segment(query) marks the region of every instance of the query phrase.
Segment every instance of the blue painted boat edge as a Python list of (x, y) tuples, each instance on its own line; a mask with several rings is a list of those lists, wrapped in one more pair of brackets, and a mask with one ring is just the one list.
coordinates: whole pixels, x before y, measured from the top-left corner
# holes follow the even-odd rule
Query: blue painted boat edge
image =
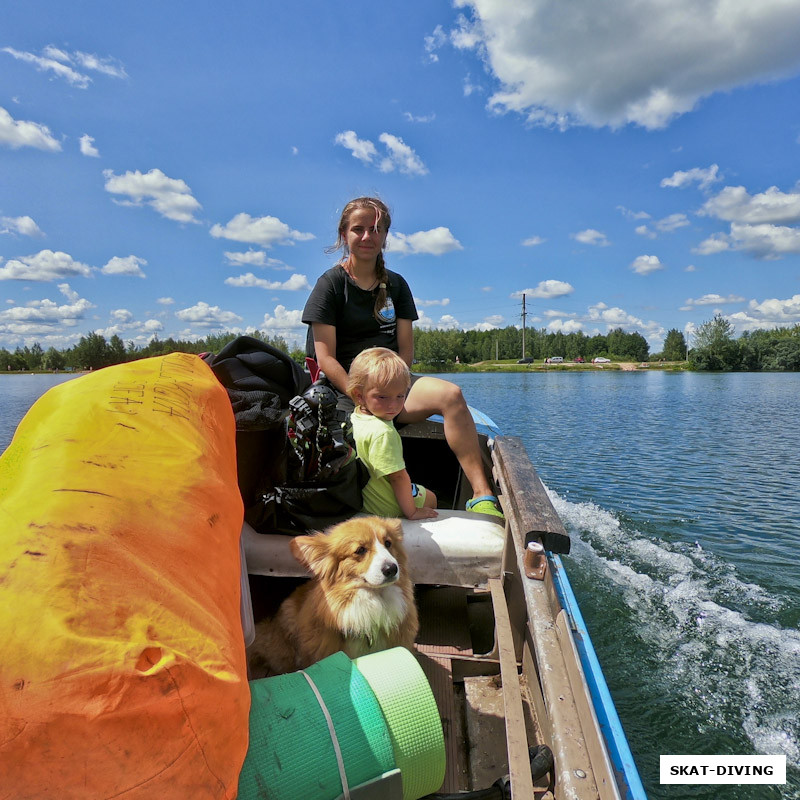
[(648, 800), (626, 736), (610, 693), (600, 664), (561, 559), (557, 554), (547, 553), (552, 569), (552, 575), (561, 604), (571, 620), (573, 633), (600, 727), (605, 738), (612, 762), (622, 779), (620, 790), (626, 800)]

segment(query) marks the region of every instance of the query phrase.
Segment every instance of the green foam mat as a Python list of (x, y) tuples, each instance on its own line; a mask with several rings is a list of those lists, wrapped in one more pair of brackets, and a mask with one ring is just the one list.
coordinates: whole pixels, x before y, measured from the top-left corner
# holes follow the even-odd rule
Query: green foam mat
[[(342, 794), (342, 785), (335, 751), (324, 714), (313, 690), (301, 671), (251, 682), (250, 741), (247, 755), (240, 774), (238, 796), (241, 800), (254, 800), (267, 797), (271, 800), (333, 800)], [(381, 708), (368, 682), (344, 653), (337, 653), (308, 668), (306, 672), (313, 680), (331, 716), (341, 751), (348, 783), (352, 787), (367, 782), (396, 768), (391, 738)]]
[(440, 789), (444, 780), (446, 763), (444, 739), (439, 711), (428, 681), (414, 655), (405, 648), (399, 647), (358, 658), (353, 662), (372, 688), (385, 718), (388, 727), (397, 767), (401, 770), (404, 800), (415, 800)]

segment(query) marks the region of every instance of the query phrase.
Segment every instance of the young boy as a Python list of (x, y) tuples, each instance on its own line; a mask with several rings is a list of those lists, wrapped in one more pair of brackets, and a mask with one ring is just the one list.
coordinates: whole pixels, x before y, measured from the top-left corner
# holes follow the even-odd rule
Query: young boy
[(401, 412), (411, 381), (408, 367), (396, 352), (382, 347), (374, 347), (362, 351), (352, 362), (348, 376), (347, 392), (357, 407), (350, 417), (358, 456), (368, 469), (370, 478), (363, 491), (363, 512), (386, 517), (404, 517), (417, 520), (436, 517), (437, 500), (433, 493), (411, 482), (403, 458), (401, 438), (391, 421)]

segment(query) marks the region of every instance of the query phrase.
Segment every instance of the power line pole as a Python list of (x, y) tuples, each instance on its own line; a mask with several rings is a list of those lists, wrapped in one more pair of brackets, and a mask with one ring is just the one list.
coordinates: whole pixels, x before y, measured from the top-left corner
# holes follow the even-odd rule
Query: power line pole
[(522, 299), (522, 359), (525, 359), (526, 343), (526, 296), (523, 292)]

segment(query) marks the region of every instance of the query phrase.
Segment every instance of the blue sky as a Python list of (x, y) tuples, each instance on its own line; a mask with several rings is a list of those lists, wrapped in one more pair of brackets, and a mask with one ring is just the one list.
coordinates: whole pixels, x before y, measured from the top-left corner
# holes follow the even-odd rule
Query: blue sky
[(333, 242), (340, 209), (353, 196), (377, 193), (394, 211), (387, 263), (409, 280), (424, 326), (469, 329), (520, 325), (524, 292), (528, 326), (593, 334), (617, 327), (642, 333), (656, 351), (671, 327), (687, 333), (720, 312), (741, 331), (800, 323), (800, 0), (761, 0), (757, 3), (685, 0), (571, 0), (416, 0), (358, 5), (332, 0), (299, 2), (64, 2), (30, 0), (6, 5), (0, 35), (0, 347), (31, 345), (66, 347), (91, 330), (143, 345), (153, 337), (198, 338), (214, 331), (260, 329), (298, 343), (303, 334), (299, 316), (311, 285), (336, 258), (323, 251)]

